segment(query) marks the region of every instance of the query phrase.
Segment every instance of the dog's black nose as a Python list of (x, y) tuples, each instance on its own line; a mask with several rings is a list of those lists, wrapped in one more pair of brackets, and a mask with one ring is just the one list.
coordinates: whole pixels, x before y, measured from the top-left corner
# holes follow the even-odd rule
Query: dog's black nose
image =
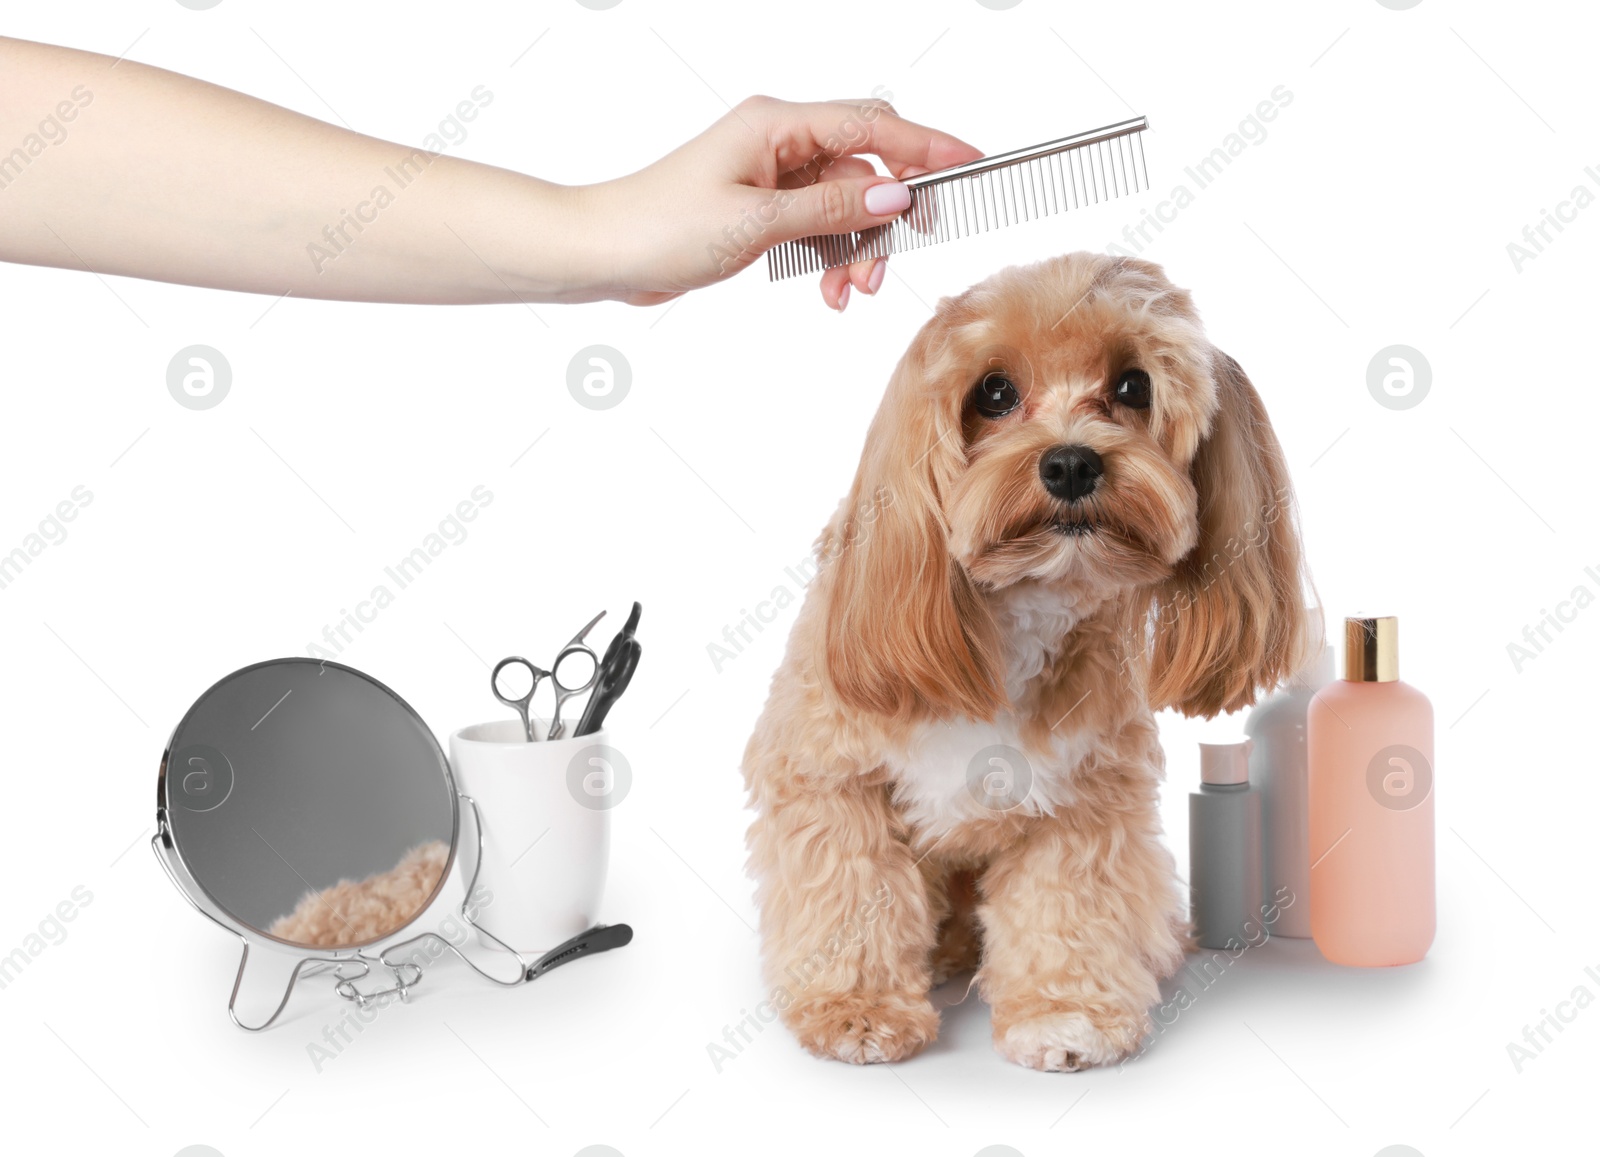
[(1046, 489), (1056, 498), (1071, 501), (1083, 498), (1093, 492), (1104, 472), (1102, 459), (1091, 447), (1084, 445), (1067, 445), (1054, 447), (1041, 456), (1039, 467), (1040, 477)]

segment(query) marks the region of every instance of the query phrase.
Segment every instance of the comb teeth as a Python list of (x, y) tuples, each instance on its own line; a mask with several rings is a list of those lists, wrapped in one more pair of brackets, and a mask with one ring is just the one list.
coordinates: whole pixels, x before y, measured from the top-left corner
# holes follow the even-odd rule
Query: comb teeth
[(912, 250), (1105, 201), (1149, 188), (1141, 137), (1149, 123), (1140, 117), (1099, 129), (905, 180), (912, 191), (911, 205), (892, 222), (854, 233), (810, 237), (778, 244), (767, 253), (769, 280), (773, 281)]

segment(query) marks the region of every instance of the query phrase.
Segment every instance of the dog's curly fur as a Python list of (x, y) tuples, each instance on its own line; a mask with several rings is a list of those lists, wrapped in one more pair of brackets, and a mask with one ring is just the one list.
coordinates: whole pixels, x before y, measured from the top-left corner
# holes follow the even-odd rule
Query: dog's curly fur
[(291, 912), (282, 915), (267, 930), (270, 935), (298, 945), (325, 948), (343, 948), (369, 943), (407, 926), (422, 910), (436, 890), (447, 865), (450, 850), (446, 842), (434, 840), (410, 849), (395, 867), (358, 881), (342, 880), (326, 888), (305, 893)]
[[(1189, 295), (1149, 262), (1082, 253), (1004, 271), (940, 306), (901, 360), (868, 436), (853, 489), (818, 542), (822, 562), (743, 760), (755, 820), (748, 835), (773, 1004), (812, 1053), (859, 1063), (907, 1058), (936, 1037), (939, 1017), (927, 994), (938, 979), (974, 967), (1003, 1056), (1036, 1069), (1067, 1070), (1119, 1060), (1138, 1048), (1160, 981), (1178, 968), (1189, 938), (1172, 857), (1161, 838), (1157, 793), (1164, 766), (1153, 711), (1168, 706), (1201, 716), (1241, 707), (1289, 672), (1305, 650), (1302, 560), (1285, 462), (1258, 396), (1238, 364), (1207, 341)], [(1041, 482), (1041, 455), (1066, 444), (1092, 447), (1104, 465), (1096, 490), (1075, 501), (1054, 498)], [(974, 386), (997, 373), (1014, 383), (1022, 404), (996, 420), (974, 409)], [(1116, 400), (1116, 382), (1133, 367), (1150, 375), (1151, 405), (1134, 409)]]

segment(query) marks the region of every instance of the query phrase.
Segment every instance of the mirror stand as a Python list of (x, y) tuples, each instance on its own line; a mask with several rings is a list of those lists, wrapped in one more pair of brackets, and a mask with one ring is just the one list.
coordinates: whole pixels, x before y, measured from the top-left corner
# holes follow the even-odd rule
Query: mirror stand
[[(164, 815), (158, 816), (157, 830), (151, 841), (152, 849), (170, 879), (200, 913), (239, 939), (242, 950), (227, 1008), (231, 1021), (246, 1032), (260, 1032), (272, 1026), (286, 1007), (301, 976), (333, 971), (335, 993), (365, 1009), (378, 1000), (398, 995), (402, 1002), (408, 1002), (410, 991), (421, 982), (424, 970), (415, 960), (390, 960), (390, 956), (435, 940), (488, 982), (507, 988), (518, 987), (540, 974), (540, 968), (476, 922), (468, 910), (483, 858), (483, 830), (480, 810), (473, 797), (457, 792), (458, 799), (471, 807), (477, 849), (471, 878), (466, 884), (458, 914), (467, 927), (518, 963), (514, 979), (502, 979), (485, 970), (437, 932), (427, 932), (387, 945), (374, 953), (362, 948), (336, 949), (301, 957), (295, 964), (280, 1000), (270, 1015), (259, 1024), (247, 1024), (240, 1018), (236, 1006), (250, 956), (251, 938), (200, 899), (204, 893), (184, 882), (178, 873), (188, 874), (180, 858), (175, 855), (170, 831)], [(374, 964), (388, 969), (394, 981), (389, 988), (363, 992), (355, 983), (370, 976)], [(424, 908), (412, 923), (427, 914)]]

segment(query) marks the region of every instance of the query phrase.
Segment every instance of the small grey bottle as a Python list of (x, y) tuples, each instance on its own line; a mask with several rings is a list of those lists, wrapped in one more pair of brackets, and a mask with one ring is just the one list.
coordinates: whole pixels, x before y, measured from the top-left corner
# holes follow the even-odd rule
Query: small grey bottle
[(1198, 945), (1209, 948), (1232, 948), (1259, 943), (1266, 933), (1260, 909), (1263, 893), (1262, 795), (1249, 783), (1249, 754), (1252, 745), (1249, 739), (1233, 743), (1201, 745), (1201, 785), (1189, 798), (1191, 915)]

